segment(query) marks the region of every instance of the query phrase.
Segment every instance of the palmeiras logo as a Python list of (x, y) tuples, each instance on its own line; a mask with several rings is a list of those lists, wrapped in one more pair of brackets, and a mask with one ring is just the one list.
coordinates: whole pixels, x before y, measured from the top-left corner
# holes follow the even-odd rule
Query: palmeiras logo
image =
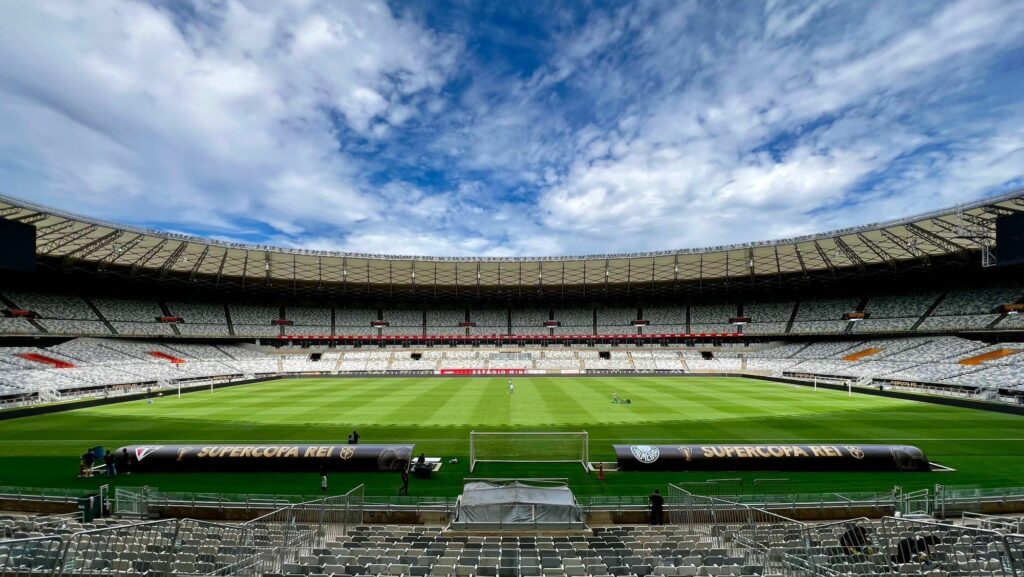
[(142, 461), (145, 457), (161, 448), (161, 446), (140, 446), (135, 448), (135, 456), (137, 461)]
[(350, 446), (343, 446), (340, 451), (339, 457), (343, 460), (347, 460), (354, 456), (355, 452), (354, 448)]
[(865, 458), (865, 453), (860, 447), (856, 446), (845, 446), (845, 449), (849, 452), (850, 456), (854, 457), (854, 458), (859, 460)]
[(184, 457), (186, 457), (194, 448), (187, 446), (178, 449), (177, 461), (182, 461)]
[(639, 461), (643, 463), (648, 464), (655, 462), (660, 457), (660, 451), (657, 446), (639, 445), (630, 446), (630, 449), (634, 457)]

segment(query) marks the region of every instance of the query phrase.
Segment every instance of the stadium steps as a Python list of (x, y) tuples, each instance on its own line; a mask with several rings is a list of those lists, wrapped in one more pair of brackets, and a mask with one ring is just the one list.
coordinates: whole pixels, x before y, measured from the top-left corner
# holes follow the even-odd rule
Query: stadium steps
[[(165, 301), (159, 301), (158, 304), (160, 307), (162, 312), (165, 317), (170, 317), (174, 316), (167, 305)], [(181, 334), (179, 329), (176, 323), (169, 323), (172, 330), (175, 336), (180, 336)]]
[[(1008, 313), (1004, 311), (999, 316), (986, 326), (986, 329), (995, 329), (995, 327), (1007, 317)], [(1019, 298), (1014, 301), (1014, 303), (1020, 303), (1022, 299)]]
[(794, 323), (799, 310), (800, 305), (800, 301), (798, 300), (794, 302), (793, 310), (792, 311), (784, 332), (788, 335), (790, 333)]
[(223, 304), (229, 335), (232, 336), (236, 336), (232, 321), (230, 309), (227, 303)]
[(946, 297), (949, 291), (947, 290), (941, 293), (931, 305), (914, 324), (910, 329), (910, 331), (916, 331), (923, 322), (927, 319)]
[(118, 335), (119, 333), (115, 328), (106, 318), (96, 306), (90, 299), (86, 297), (82, 297), (82, 299), (89, 307), (92, 311), (104, 324), (109, 331), (114, 335)]
[[(287, 320), (285, 307), (280, 305), (279, 309), (278, 318), (282, 320)], [(283, 337), (286, 333), (285, 329), (285, 325), (278, 325), (278, 335)]]
[(870, 297), (866, 296), (861, 299), (856, 308), (856, 312), (864, 312), (868, 303)]
[(994, 329), (998, 323), (1000, 323), (1007, 315), (1006, 311), (1001, 314), (985, 327), (987, 329)]
[[(855, 312), (863, 313), (868, 303), (870, 296), (864, 296), (859, 302), (855, 309)], [(849, 321), (843, 331), (843, 333), (847, 334), (852, 333), (855, 325), (855, 321)]]
[[(19, 306), (17, 304), (10, 300), (4, 295), (0, 292), (0, 300), (7, 308), (12, 309), (23, 309)], [(34, 319), (30, 318), (24, 319), (29, 322), (38, 332), (43, 333), (48, 333), (48, 331)]]
[(241, 360), (233, 355), (221, 345), (214, 345), (212, 346), (231, 359), (235, 361)]

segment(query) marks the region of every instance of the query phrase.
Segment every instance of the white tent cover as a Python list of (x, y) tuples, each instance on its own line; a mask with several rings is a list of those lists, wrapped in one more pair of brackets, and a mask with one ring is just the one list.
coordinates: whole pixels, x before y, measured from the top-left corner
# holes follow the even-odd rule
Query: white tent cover
[(565, 485), (546, 486), (534, 485), (518, 481), (500, 483), (476, 481), (465, 484), (455, 518), (455, 524), (485, 524), (574, 525), (583, 523), (582, 513), (571, 490)]

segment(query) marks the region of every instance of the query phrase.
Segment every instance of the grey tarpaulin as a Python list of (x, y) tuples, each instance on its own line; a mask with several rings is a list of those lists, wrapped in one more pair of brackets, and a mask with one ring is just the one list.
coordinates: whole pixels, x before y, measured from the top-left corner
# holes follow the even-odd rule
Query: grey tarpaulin
[(583, 526), (583, 515), (571, 490), (563, 484), (551, 485), (532, 484), (519, 481), (500, 482), (474, 481), (465, 484), (463, 493), (459, 499), (452, 524), (452, 528), (516, 528), (540, 526), (548, 528), (570, 528)]

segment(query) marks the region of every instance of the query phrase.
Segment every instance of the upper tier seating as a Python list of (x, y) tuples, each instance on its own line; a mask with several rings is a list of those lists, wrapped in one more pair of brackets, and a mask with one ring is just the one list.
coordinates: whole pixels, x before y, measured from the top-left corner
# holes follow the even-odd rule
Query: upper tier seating
[(597, 321), (599, 325), (632, 327), (632, 320), (637, 320), (637, 308), (600, 308), (596, 310), (597, 316)]
[(549, 311), (544, 309), (513, 309), (511, 313), (511, 317), (513, 333), (520, 334), (534, 334), (523, 332), (522, 328), (527, 327), (534, 328), (539, 327), (543, 327), (544, 323), (549, 320)]
[(593, 309), (588, 309), (572, 308), (570, 309), (556, 309), (554, 312), (554, 320), (559, 321), (562, 327), (578, 327), (583, 330), (574, 331), (577, 334), (593, 334)]
[[(424, 326), (423, 315), (423, 311), (418, 309), (385, 309), (382, 313), (384, 321), (388, 322), (391, 327), (408, 327), (416, 329), (420, 329)], [(416, 332), (422, 333), (422, 330)]]
[[(426, 309), (426, 325), (428, 334), (443, 334), (436, 331), (440, 328), (452, 328), (461, 329), (460, 324), (466, 321), (465, 316), (465, 311), (460, 309)], [(446, 334), (454, 334), (452, 333), (443, 333)]]
[(834, 298), (830, 299), (817, 299), (801, 301), (795, 319), (796, 322), (819, 320), (841, 320), (844, 314), (855, 311), (858, 304), (857, 299), (853, 298)]
[(53, 294), (13, 292), (5, 292), (6, 297), (20, 308), (33, 311), (42, 318), (72, 320), (96, 321), (100, 320), (86, 302), (79, 297)]
[(728, 304), (726, 305), (694, 305), (690, 307), (690, 321), (691, 325), (697, 324), (704, 325), (721, 325), (728, 324), (730, 318), (737, 316), (737, 309), (735, 304)]
[(92, 298), (91, 301), (108, 321), (123, 321), (137, 323), (155, 323), (156, 319), (165, 315), (156, 301), (144, 300)]
[(506, 309), (470, 309), (470, 321), (475, 323), (479, 327), (487, 326), (488, 327), (497, 327), (502, 329), (502, 333), (507, 332), (508, 322), (508, 313)]
[(337, 308), (335, 311), (335, 334), (342, 335), (365, 335), (376, 334), (376, 330), (370, 331), (372, 321), (377, 320), (377, 311), (369, 309), (347, 309)]
[[(644, 327), (644, 332), (657, 333), (686, 333), (686, 306), (646, 306), (643, 311), (643, 315), (645, 320), (650, 322), (651, 327)], [(671, 331), (667, 327), (674, 327)]]
[(208, 303), (196, 303), (168, 302), (167, 305), (170, 312), (174, 315), (182, 317), (186, 324), (227, 325), (227, 320), (224, 305)]
[(21, 318), (10, 318), (0, 316), (0, 334), (30, 334), (39, 332), (27, 319)]

